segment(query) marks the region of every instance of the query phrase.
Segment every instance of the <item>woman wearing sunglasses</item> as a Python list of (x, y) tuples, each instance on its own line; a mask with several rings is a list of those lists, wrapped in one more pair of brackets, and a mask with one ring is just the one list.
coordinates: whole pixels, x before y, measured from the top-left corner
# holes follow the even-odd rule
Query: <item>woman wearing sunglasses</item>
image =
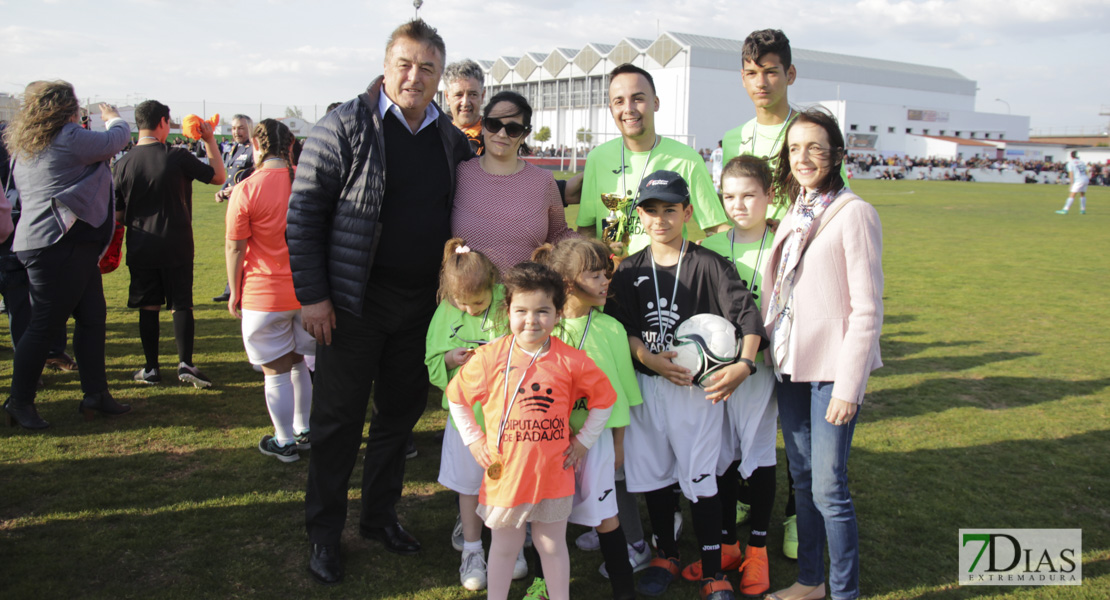
[(503, 273), (519, 262), (528, 261), (533, 251), (545, 243), (553, 243), (576, 234), (568, 229), (558, 188), (550, 172), (528, 163), (519, 157), (531, 153), (524, 140), (531, 131), (532, 109), (524, 97), (515, 92), (505, 91), (495, 95), (483, 110), (482, 131), (485, 151), (481, 156), (459, 164), (457, 168), (458, 183), (452, 215), (452, 235), (467, 240), (471, 247), (482, 252)]

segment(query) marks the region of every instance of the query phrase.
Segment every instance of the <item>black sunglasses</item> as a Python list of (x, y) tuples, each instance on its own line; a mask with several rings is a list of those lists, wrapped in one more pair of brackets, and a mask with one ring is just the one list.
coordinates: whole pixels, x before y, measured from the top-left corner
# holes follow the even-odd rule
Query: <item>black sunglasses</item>
[(522, 124), (513, 122), (505, 123), (498, 119), (486, 117), (483, 121), (483, 128), (492, 134), (496, 134), (504, 128), (507, 136), (515, 139), (526, 133), (531, 132), (531, 126), (526, 126)]

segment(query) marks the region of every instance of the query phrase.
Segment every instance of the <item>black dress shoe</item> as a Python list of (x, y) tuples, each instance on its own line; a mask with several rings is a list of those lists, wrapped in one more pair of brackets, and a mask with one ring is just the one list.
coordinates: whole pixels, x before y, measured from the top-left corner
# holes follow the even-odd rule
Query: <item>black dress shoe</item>
[(17, 424), (25, 429), (34, 430), (39, 430), (47, 428), (51, 424), (40, 417), (33, 403), (25, 405), (21, 404), (17, 404), (9, 398), (2, 406), (7, 415), (8, 424), (13, 427)]
[(403, 529), (399, 523), (394, 523), (382, 528), (360, 526), (360, 534), (365, 538), (382, 542), (387, 550), (398, 554), (407, 555), (415, 554), (420, 551), (421, 545), (413, 536)]
[(230, 292), (225, 292), (219, 295), (212, 298), (213, 302), (220, 303), (225, 303), (229, 301), (230, 297)]
[(131, 410), (130, 404), (123, 404), (116, 402), (109, 392), (106, 391), (96, 394), (85, 396), (79, 405), (79, 410), (87, 421), (93, 420), (98, 412), (108, 416), (116, 416), (124, 414)]
[(313, 544), (310, 557), (309, 570), (316, 580), (324, 584), (334, 584), (340, 582), (343, 577), (343, 572), (339, 554), (339, 545)]

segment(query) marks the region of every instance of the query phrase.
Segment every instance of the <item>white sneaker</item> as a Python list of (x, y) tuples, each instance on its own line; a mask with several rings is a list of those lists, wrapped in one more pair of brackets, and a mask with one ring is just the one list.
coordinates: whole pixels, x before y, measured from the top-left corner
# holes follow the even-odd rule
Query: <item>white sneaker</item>
[[(684, 521), (682, 511), (676, 511), (674, 514), (674, 537), (677, 542), (680, 538), (683, 529), (683, 523)], [(653, 548), (657, 548), (657, 536), (652, 534), (651, 545)]]
[(487, 566), (482, 552), (478, 551), (463, 554), (460, 569), (460, 582), (465, 589), (472, 591), (476, 591), (485, 589), (487, 585)]
[(596, 551), (600, 550), (600, 544), (598, 535), (595, 529), (591, 528), (576, 539), (575, 544), (580, 550), (587, 551)]
[(516, 559), (514, 566), (512, 578), (514, 580), (519, 580), (528, 576), (529, 568), (522, 548)]
[(451, 535), (451, 543), (453, 548), (457, 551), (462, 552), (464, 547), (464, 542), (463, 527), (461, 521), (461, 515), (458, 516)]
[[(653, 556), (652, 550), (645, 544), (643, 552), (636, 551), (635, 547), (631, 545), (627, 545), (627, 549), (631, 566), (634, 573), (637, 573), (645, 569), (649, 566)], [(603, 562), (599, 569), (600, 574), (607, 579), (609, 578), (605, 564)]]

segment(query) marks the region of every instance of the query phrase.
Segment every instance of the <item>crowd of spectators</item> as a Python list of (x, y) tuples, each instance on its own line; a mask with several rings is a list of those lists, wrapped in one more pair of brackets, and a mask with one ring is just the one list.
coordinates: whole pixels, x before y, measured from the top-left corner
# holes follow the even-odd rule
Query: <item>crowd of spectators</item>
[[(981, 169), (1006, 172), (1026, 173), (1026, 183), (1068, 183), (1068, 176), (1064, 163), (1038, 160), (994, 159), (980, 156), (956, 159), (933, 157), (890, 156), (886, 157), (850, 153), (846, 161), (849, 169), (857, 173), (868, 173), (877, 166), (882, 172), (875, 178), (882, 179), (903, 179), (911, 169), (917, 169), (917, 179), (929, 179), (975, 181), (970, 169)], [(1110, 173), (1102, 164), (1090, 163), (1091, 185), (1110, 185)]]

